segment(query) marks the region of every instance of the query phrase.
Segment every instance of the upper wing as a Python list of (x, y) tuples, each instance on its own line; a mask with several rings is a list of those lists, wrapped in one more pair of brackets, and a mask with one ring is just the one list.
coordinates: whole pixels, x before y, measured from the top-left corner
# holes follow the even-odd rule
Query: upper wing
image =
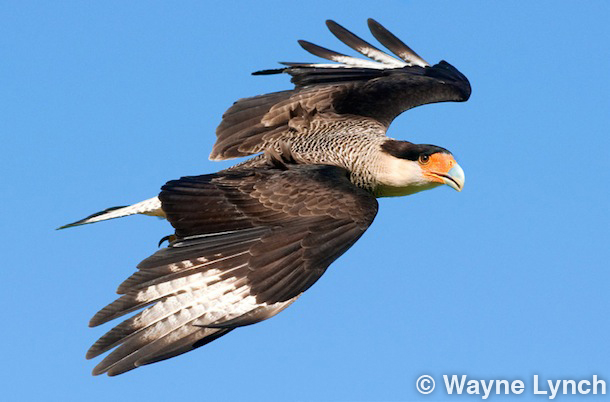
[(139, 264), (139, 270), (121, 284), (118, 291), (122, 296), (95, 315), (89, 325), (95, 326), (155, 303), (143, 311), (115, 327), (93, 345), (86, 356), (92, 358), (117, 346), (94, 370), (94, 374), (106, 373), (114, 375), (186, 352), (210, 342), (237, 327), (254, 323), (273, 316), (293, 302), (321, 276), (329, 265), (349, 248), (367, 229), (377, 212), (377, 202), (373, 196), (349, 182), (346, 171), (337, 167), (325, 166), (287, 165), (281, 163), (264, 168), (231, 170), (209, 175), (189, 177), (167, 183), (159, 196), (168, 219), (175, 228), (178, 239)]
[(408, 109), (425, 104), (447, 101), (465, 101), (470, 97), (471, 89), (467, 78), (446, 61), (431, 66), (395, 36), (374, 20), (369, 19), (368, 23), (373, 36), (399, 58), (392, 57), (363, 40), (333, 21), (327, 21), (327, 25), (333, 34), (344, 43), (373, 61), (347, 56), (304, 41), (298, 41), (304, 49), (315, 55), (338, 63), (339, 64), (285, 63), (286, 68), (261, 71), (253, 74), (267, 74), (286, 73), (291, 74), (295, 89), (238, 100), (223, 116), (223, 120), (217, 129), (217, 140), (209, 159), (215, 160), (232, 158), (256, 153), (298, 131), (298, 124), (290, 124), (294, 119), (321, 119), (362, 118), (372, 120), (387, 128), (396, 116)]

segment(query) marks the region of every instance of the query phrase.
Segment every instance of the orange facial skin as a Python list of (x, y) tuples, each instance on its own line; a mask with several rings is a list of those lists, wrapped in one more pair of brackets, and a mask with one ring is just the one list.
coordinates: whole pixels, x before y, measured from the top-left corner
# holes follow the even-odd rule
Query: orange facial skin
[(452, 154), (438, 152), (427, 157), (427, 159), (420, 157), (419, 162), (423, 172), (423, 175), (430, 180), (435, 182), (444, 183), (446, 177), (450, 169), (457, 165), (457, 163)]
[(422, 175), (428, 180), (433, 183), (442, 183), (447, 185), (458, 191), (462, 191), (465, 179), (464, 171), (462, 169), (457, 163), (451, 154), (439, 152), (428, 156), (421, 156), (418, 161), (422, 170)]

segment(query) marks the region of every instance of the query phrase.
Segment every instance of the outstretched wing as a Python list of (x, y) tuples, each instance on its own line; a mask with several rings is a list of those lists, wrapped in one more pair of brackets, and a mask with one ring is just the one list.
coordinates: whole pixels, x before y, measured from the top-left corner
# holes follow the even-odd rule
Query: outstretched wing
[(378, 123), (384, 131), (398, 115), (404, 111), (423, 104), (448, 101), (465, 101), (470, 97), (471, 89), (467, 78), (445, 60), (431, 66), (399, 39), (374, 20), (369, 18), (368, 22), (372, 35), (399, 58), (393, 57), (363, 40), (333, 21), (327, 21), (327, 26), (336, 37), (350, 47), (373, 61), (348, 56), (305, 41), (298, 41), (303, 48), (314, 55), (330, 60), (339, 64), (285, 63), (286, 68), (256, 72), (255, 75), (284, 73), (291, 74), (295, 89), (238, 100), (223, 116), (223, 120), (217, 129), (217, 140), (210, 156), (214, 160), (226, 159), (253, 154), (281, 141), (289, 141), (300, 124), (290, 124), (295, 119), (368, 119)]
[(329, 265), (355, 243), (372, 222), (377, 211), (377, 200), (367, 192), (351, 184), (344, 169), (328, 166), (287, 165), (279, 162), (272, 166), (252, 169), (234, 169), (215, 174), (183, 178), (166, 184), (159, 197), (168, 220), (175, 227), (178, 240), (140, 263), (136, 272), (119, 286), (118, 293), (123, 295), (94, 316), (89, 325), (95, 326), (142, 308), (147, 308), (113, 328), (93, 345), (86, 356), (92, 358), (116, 347), (94, 370), (94, 374), (116, 375), (143, 365), (172, 357), (203, 345), (240, 326), (252, 324), (273, 316), (291, 304), (321, 276)]

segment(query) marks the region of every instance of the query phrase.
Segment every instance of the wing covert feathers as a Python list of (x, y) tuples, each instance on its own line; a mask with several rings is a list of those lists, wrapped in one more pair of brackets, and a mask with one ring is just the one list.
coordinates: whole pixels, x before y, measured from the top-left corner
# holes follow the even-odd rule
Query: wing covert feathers
[(358, 120), (365, 119), (382, 125), (384, 131), (399, 114), (411, 108), (430, 103), (450, 101), (464, 101), (469, 98), (471, 90), (468, 79), (445, 60), (431, 66), (408, 46), (376, 21), (369, 19), (368, 26), (373, 36), (397, 57), (392, 56), (367, 42), (333, 21), (327, 21), (328, 29), (342, 42), (370, 60), (340, 53), (300, 39), (299, 44), (309, 53), (335, 63), (283, 63), (286, 68), (258, 71), (255, 75), (285, 73), (291, 76), (295, 89), (238, 100), (225, 114), (216, 132), (217, 140), (209, 158), (213, 160), (227, 159), (254, 154), (275, 147), (282, 141), (300, 141), (303, 136), (317, 135), (317, 130), (292, 122), (301, 115), (315, 115), (319, 127), (332, 127), (336, 130), (347, 129)]
[(135, 368), (184, 353), (220, 337), (237, 327), (252, 324), (273, 316), (291, 304), (321, 276), (329, 265), (349, 248), (365, 232), (377, 212), (377, 201), (369, 193), (350, 184), (345, 170), (331, 166), (290, 164), (290, 157), (275, 156), (274, 162), (266, 167), (235, 169), (209, 175), (189, 177), (167, 182), (159, 197), (168, 220), (176, 230), (177, 240), (140, 263), (137, 271), (119, 287), (120, 297), (101, 310), (91, 319), (90, 326), (96, 326), (135, 311), (144, 309), (116, 326), (99, 339), (89, 350), (87, 357), (92, 358), (111, 351), (94, 369), (94, 374), (116, 375)]

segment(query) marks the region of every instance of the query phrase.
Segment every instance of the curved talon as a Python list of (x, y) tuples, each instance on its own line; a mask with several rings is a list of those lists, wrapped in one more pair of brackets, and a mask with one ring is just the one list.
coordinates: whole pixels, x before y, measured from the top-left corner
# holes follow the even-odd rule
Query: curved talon
[(177, 238), (173, 233), (172, 235), (168, 235), (164, 237), (159, 241), (158, 246), (160, 248), (164, 241), (168, 241), (168, 243), (170, 243), (174, 242)]

